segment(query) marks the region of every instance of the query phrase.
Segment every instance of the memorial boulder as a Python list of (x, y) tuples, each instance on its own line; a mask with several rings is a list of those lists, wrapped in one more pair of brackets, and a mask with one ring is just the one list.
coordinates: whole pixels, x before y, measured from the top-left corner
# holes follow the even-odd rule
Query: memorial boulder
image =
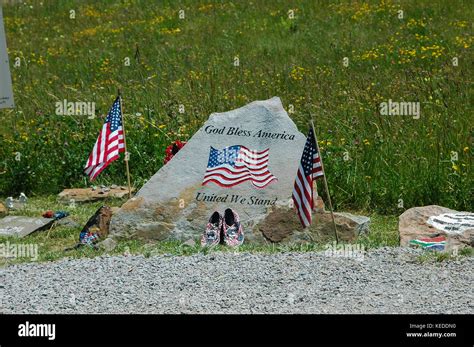
[(226, 208), (231, 208), (239, 214), (244, 230), (247, 242), (276, 242), (286, 238), (282, 236), (268, 237), (269, 227), (261, 224), (276, 206), (290, 206), (294, 182), (306, 138), (297, 128), (284, 109), (279, 98), (275, 97), (264, 101), (256, 101), (238, 109), (227, 112), (211, 114), (208, 120), (194, 135), (181, 150), (144, 185), (133, 198), (128, 201), (113, 215), (110, 227), (111, 238), (140, 238), (156, 240), (177, 239), (183, 241), (199, 238), (204, 230), (209, 218), (214, 211), (223, 213)]

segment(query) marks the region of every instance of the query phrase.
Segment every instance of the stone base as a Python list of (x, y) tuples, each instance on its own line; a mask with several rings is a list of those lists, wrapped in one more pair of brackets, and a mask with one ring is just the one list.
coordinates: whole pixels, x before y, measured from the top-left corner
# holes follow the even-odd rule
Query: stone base
[[(312, 217), (312, 224), (304, 230), (295, 211), (289, 208), (280, 206), (271, 209), (268, 214), (255, 228), (254, 234), (260, 234), (266, 240), (273, 242), (294, 243), (317, 242), (327, 242), (335, 239), (334, 226), (330, 212), (326, 212), (323, 210), (313, 212)], [(358, 216), (347, 213), (339, 213), (335, 212), (334, 216), (338, 237), (340, 241), (351, 242), (355, 242), (360, 234), (368, 233), (369, 229), (370, 218), (363, 216)]]
[[(183, 212), (178, 203), (165, 206), (156, 205), (152, 206), (146, 204), (142, 198), (138, 197), (127, 201), (122, 207), (119, 213), (113, 215), (111, 223), (112, 237), (126, 239), (139, 239), (160, 241), (167, 240), (178, 240), (185, 241), (191, 239), (197, 240), (201, 237), (209, 218), (198, 204), (185, 208), (193, 210)], [(267, 209), (267, 213), (257, 218), (247, 219), (241, 215), (241, 221), (245, 234), (245, 243), (289, 243), (326, 242), (334, 239), (334, 229), (331, 214), (324, 211), (322, 204), (313, 214), (313, 222), (310, 227), (303, 229), (295, 210), (289, 207), (276, 205)], [(360, 234), (367, 233), (369, 228), (370, 218), (363, 216), (358, 216), (347, 213), (334, 213), (339, 239), (346, 242), (354, 242)], [(183, 216), (177, 219), (178, 214)]]

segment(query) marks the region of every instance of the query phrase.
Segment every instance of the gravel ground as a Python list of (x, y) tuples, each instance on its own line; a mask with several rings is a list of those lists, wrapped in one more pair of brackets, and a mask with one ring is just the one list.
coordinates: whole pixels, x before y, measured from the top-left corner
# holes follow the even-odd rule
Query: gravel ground
[(367, 253), (363, 259), (326, 257), (323, 253), (286, 253), (270, 254), (228, 253), (198, 254), (190, 256), (103, 256), (92, 259), (65, 259), (55, 262), (12, 265), (0, 270), (1, 313), (470, 313), (474, 313), (473, 286), (474, 258), (463, 257), (455, 261), (420, 263), (415, 261), (421, 250), (393, 248), (383, 248)]

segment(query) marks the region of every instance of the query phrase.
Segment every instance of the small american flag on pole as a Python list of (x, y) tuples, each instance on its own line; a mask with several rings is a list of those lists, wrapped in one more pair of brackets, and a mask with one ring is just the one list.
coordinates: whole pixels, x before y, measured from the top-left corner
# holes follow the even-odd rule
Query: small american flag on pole
[(220, 150), (211, 147), (209, 157), (207, 169), (203, 181), (202, 185), (206, 185), (212, 182), (224, 188), (229, 188), (249, 180), (253, 186), (260, 189), (264, 188), (272, 182), (277, 181), (277, 178), (268, 170), (269, 153), (269, 149), (261, 151), (254, 151), (244, 146), (238, 145), (233, 145)]
[(87, 161), (85, 168), (85, 172), (90, 178), (90, 180), (94, 180), (110, 163), (118, 158), (120, 152), (125, 152), (124, 135), (123, 129), (121, 103), (120, 96), (118, 96), (108, 114), (92, 151)]
[(324, 176), (321, 163), (321, 159), (317, 149), (316, 142), (312, 127), (310, 128), (296, 177), (292, 196), (299, 218), (304, 228), (310, 225), (312, 221), (312, 216), (311, 212), (314, 206), (313, 187), (313, 181), (318, 178)]

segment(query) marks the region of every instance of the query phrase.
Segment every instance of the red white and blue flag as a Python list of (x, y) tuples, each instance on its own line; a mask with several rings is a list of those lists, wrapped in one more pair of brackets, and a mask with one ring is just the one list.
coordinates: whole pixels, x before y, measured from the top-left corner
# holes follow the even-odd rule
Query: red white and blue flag
[(314, 208), (313, 181), (318, 178), (324, 176), (322, 168), (321, 159), (317, 149), (315, 137), (312, 128), (310, 128), (305, 145), (295, 181), (292, 197), (299, 217), (304, 228), (310, 225), (312, 221), (312, 209)]
[(429, 237), (410, 240), (409, 244), (413, 245), (420, 246), (425, 249), (436, 250), (444, 250), (446, 245), (446, 237), (444, 236), (439, 236), (435, 237)]
[(120, 95), (115, 101), (107, 116), (100, 133), (97, 139), (92, 152), (89, 157), (85, 166), (85, 173), (93, 180), (113, 161), (119, 158), (119, 153), (125, 151), (123, 126), (122, 123), (122, 115)]
[(272, 182), (277, 181), (277, 178), (268, 170), (269, 153), (269, 149), (261, 151), (254, 151), (244, 146), (238, 145), (233, 145), (220, 150), (211, 147), (209, 157), (207, 169), (203, 181), (202, 185), (207, 185), (211, 182), (225, 188), (229, 188), (247, 181), (250, 181), (253, 186), (260, 189), (264, 188)]

